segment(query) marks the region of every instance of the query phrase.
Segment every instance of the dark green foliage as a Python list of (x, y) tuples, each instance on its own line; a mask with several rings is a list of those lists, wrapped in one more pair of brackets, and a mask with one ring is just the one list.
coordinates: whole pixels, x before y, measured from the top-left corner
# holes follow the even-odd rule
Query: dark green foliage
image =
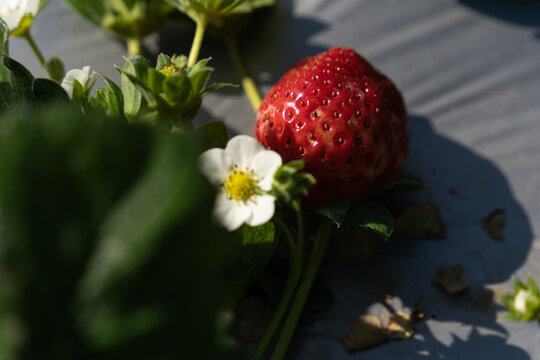
[(215, 346), (215, 314), (225, 301), (229, 299), (223, 268), (229, 266), (240, 249), (242, 240), (238, 235), (224, 232), (213, 225), (210, 220), (214, 191), (196, 169), (197, 144), (184, 135), (163, 133), (144, 126), (131, 126), (110, 118), (85, 118), (76, 108), (63, 105), (37, 109), (33, 107), (18, 107), (0, 116), (0, 359), (200, 359), (227, 358), (228, 352)]

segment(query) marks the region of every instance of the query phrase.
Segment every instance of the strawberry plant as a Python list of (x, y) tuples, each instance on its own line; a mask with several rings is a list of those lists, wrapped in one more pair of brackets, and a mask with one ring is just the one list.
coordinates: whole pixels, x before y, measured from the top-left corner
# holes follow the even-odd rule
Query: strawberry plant
[[(0, 18), (0, 234), (3, 242), (0, 253), (0, 320), (0, 358), (149, 359), (159, 348), (159, 358), (243, 358), (227, 336), (227, 316), (221, 312), (241, 299), (273, 260), (280, 241), (286, 242), (288, 269), (285, 284), (271, 295), (279, 300), (273, 318), (251, 359), (283, 359), (311, 294), (332, 231), (348, 218), (359, 227), (372, 230), (387, 240), (394, 228), (391, 212), (376, 199), (376, 195), (419, 189), (425, 185), (414, 175), (398, 176), (408, 151), (409, 122), (402, 97), (394, 84), (352, 49), (337, 48), (297, 62), (263, 99), (238, 50), (238, 37), (253, 11), (273, 4), (272, 0), (143, 0), (87, 1), (65, 0), (84, 17), (127, 41), (130, 54), (123, 67), (116, 67), (122, 77), (120, 85), (102, 74), (92, 73), (89, 66), (69, 71), (64, 78), (58, 62), (48, 73), (51, 79), (37, 79), (24, 66), (8, 55), (8, 36), (19, 34)], [(233, 84), (212, 83), (209, 59), (198, 59), (208, 27), (223, 37), (254, 111), (255, 138), (241, 134), (229, 140), (227, 126), (218, 120), (196, 128), (194, 121), (207, 93)], [(195, 30), (189, 55), (158, 55), (155, 63), (141, 55), (140, 39), (157, 29), (174, 7), (194, 22)], [(325, 288), (324, 303), (333, 296)], [(98, 80), (102, 88), (92, 91)]]

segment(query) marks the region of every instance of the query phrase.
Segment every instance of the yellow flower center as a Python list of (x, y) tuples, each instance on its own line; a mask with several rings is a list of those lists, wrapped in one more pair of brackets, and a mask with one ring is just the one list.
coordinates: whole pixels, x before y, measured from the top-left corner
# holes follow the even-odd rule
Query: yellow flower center
[(259, 189), (258, 184), (253, 171), (244, 171), (234, 168), (230, 173), (228, 177), (224, 180), (223, 186), (229, 199), (247, 202)]
[(180, 68), (174, 64), (172, 63), (168, 63), (170, 64), (165, 65), (159, 70), (161, 74), (166, 75), (164, 76), (168, 77), (180, 71)]

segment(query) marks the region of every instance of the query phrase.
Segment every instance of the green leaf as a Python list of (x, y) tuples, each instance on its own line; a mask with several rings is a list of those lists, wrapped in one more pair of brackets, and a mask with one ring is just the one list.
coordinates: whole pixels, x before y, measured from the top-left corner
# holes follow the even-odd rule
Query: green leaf
[(391, 194), (409, 192), (421, 190), (426, 188), (426, 186), (422, 179), (419, 176), (411, 174), (399, 175), (396, 179), (395, 179), (370, 191), (369, 193), (365, 195), (366, 198), (377, 194)]
[(135, 86), (128, 76), (128, 74), (135, 76), (135, 68), (133, 64), (128, 60), (121, 71), (121, 86), (122, 92), (124, 99), (124, 113), (126, 117), (130, 120), (134, 120), (140, 112), (142, 105), (142, 94)]
[(191, 83), (189, 79), (185, 74), (181, 73), (177, 73), (166, 78), (163, 84), (163, 89), (168, 100), (175, 104), (180, 104), (185, 101), (188, 97), (190, 93), (191, 89)]
[(196, 134), (201, 136), (205, 145), (205, 149), (216, 148), (225, 148), (229, 139), (228, 130), (226, 126), (223, 122), (219, 121), (215, 121), (203, 125), (196, 130)]
[(244, 293), (249, 286), (254, 282), (257, 277), (264, 269), (272, 257), (276, 249), (275, 234), (275, 229), (272, 222), (268, 222), (264, 224), (256, 227), (244, 225), (235, 232), (239, 236), (242, 245), (237, 251), (234, 262), (227, 269), (228, 287), (232, 290), (231, 305), (235, 303)]
[(389, 210), (379, 202), (366, 200), (353, 201), (349, 210), (349, 216), (358, 226), (371, 229), (386, 240), (389, 238), (393, 230), (393, 217)]
[(335, 223), (339, 228), (345, 220), (348, 212), (351, 205), (351, 201), (337, 201), (339, 202), (334, 202), (318, 208), (314, 209), (315, 212), (319, 214), (327, 217)]
[(105, 2), (93, 0), (64, 0), (70, 7), (88, 20), (99, 26), (101, 24), (103, 16), (105, 12)]
[(58, 101), (69, 102), (69, 98), (66, 93), (64, 89), (57, 83), (51, 80), (47, 79), (35, 79), (32, 84), (32, 91), (35, 97), (41, 102), (46, 103), (54, 101)]
[[(9, 34), (9, 29), (7, 25), (4, 20), (0, 16), (0, 58), (3, 58), (4, 56), (8, 56)], [(0, 64), (0, 82), (9, 81), (10, 79), (10, 74), (8, 69), (7, 69), (2, 61)]]

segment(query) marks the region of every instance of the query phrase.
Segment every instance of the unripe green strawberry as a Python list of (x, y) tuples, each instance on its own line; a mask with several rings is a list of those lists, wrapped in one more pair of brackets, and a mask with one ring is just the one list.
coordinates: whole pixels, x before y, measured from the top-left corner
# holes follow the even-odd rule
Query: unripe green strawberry
[(303, 59), (287, 72), (265, 97), (259, 109), (255, 129), (255, 137), (265, 146), (279, 153), (285, 163), (297, 159), (305, 160), (305, 171), (314, 175), (318, 183), (311, 188), (305, 202), (310, 205), (322, 205), (330, 202), (357, 198), (373, 187), (389, 181), (397, 175), (405, 160), (408, 150), (409, 122), (402, 97), (392, 81), (372, 67), (366, 60), (350, 49), (335, 48), (321, 54)]

